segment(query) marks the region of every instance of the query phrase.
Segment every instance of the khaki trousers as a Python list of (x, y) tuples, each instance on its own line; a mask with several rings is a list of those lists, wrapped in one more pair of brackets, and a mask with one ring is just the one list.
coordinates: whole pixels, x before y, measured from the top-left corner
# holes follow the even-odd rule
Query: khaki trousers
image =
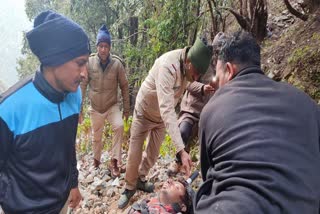
[[(136, 189), (137, 179), (138, 181), (139, 176), (141, 180), (145, 180), (148, 173), (150, 169), (155, 163), (158, 158), (161, 145), (164, 139), (165, 135), (165, 126), (163, 122), (157, 123), (151, 121), (147, 119), (141, 114), (135, 110), (131, 127), (131, 135), (129, 145), (128, 157), (127, 161), (125, 178), (126, 184), (125, 188), (131, 190)], [(147, 143), (145, 151), (143, 153), (143, 146), (145, 138), (147, 138)]]
[(118, 164), (121, 164), (121, 147), (123, 139), (123, 131), (124, 133), (123, 125), (122, 114), (118, 105), (113, 105), (115, 106), (110, 107), (106, 112), (100, 113), (95, 110), (91, 107), (89, 109), (91, 120), (92, 129), (92, 133), (93, 151), (95, 159), (100, 161), (101, 156), (103, 147), (102, 136), (106, 119), (110, 123), (113, 131), (113, 144), (111, 150), (111, 158), (117, 160)]

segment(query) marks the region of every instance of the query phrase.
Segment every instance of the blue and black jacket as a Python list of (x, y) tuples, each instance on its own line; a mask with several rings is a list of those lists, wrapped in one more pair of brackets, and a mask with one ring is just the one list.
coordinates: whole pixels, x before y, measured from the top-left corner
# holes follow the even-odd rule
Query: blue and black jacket
[(59, 213), (66, 201), (69, 194), (70, 190), (78, 185), (78, 172), (76, 166), (75, 141), (79, 114), (81, 103), (81, 94), (80, 89), (74, 93), (64, 93), (58, 92), (48, 84), (41, 72), (36, 72), (36, 76), (19, 82), (5, 93), (0, 96), (0, 204), (6, 213)]

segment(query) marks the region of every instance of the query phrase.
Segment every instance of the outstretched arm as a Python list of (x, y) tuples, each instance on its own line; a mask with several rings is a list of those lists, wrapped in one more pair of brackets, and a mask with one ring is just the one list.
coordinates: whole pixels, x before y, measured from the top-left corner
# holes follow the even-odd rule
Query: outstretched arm
[(174, 75), (176, 75), (169, 70), (170, 69), (164, 68), (158, 72), (158, 78), (156, 82), (158, 102), (159, 104), (160, 112), (162, 119), (171, 138), (176, 148), (177, 153), (179, 153), (181, 157), (182, 163), (188, 175), (190, 174), (191, 162), (190, 156), (184, 149), (185, 147), (179, 130), (177, 116), (175, 112), (174, 91), (173, 86), (174, 88), (175, 79)]

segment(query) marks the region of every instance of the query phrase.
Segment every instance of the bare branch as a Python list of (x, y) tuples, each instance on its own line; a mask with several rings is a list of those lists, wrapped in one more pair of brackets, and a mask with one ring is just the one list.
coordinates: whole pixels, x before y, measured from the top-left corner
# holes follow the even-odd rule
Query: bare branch
[(117, 39), (111, 41), (113, 42), (120, 42), (125, 41), (131, 38), (132, 37), (136, 36), (137, 34), (144, 33), (148, 33), (148, 31), (144, 29), (144, 30), (139, 31), (132, 34), (127, 37), (126, 37), (122, 39)]
[(242, 28), (247, 31), (251, 30), (250, 29), (250, 23), (246, 17), (240, 15), (238, 12), (231, 8), (227, 7), (222, 7), (219, 9), (223, 9), (228, 11), (235, 16), (235, 17), (237, 21), (241, 27)]
[(210, 0), (207, 0), (210, 10), (210, 13), (212, 22), (216, 21), (215, 20), (213, 13), (213, 10), (212, 5)]
[(308, 15), (300, 13), (300, 12), (293, 8), (289, 1), (290, 0), (284, 0), (284, 2), (289, 12), (296, 16), (297, 17), (304, 21), (307, 21), (308, 19)]

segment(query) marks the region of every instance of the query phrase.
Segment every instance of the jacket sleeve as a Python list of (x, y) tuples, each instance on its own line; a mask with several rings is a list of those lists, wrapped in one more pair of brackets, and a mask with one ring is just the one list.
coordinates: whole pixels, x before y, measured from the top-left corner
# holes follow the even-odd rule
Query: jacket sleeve
[(13, 134), (10, 130), (8, 126), (4, 120), (0, 117), (0, 172), (1, 172), (3, 168), (8, 157), (9, 151), (9, 146), (12, 145), (13, 141)]
[(125, 69), (123, 65), (121, 63), (120, 68), (118, 73), (118, 77), (121, 91), (122, 94), (124, 113), (129, 113), (130, 111), (129, 94), (129, 86), (127, 78)]
[[(76, 150), (76, 134), (78, 133), (75, 133), (74, 136), (73, 144), (71, 154), (71, 165), (72, 169), (71, 182), (71, 188), (75, 188), (78, 187), (78, 175), (79, 173), (77, 167)], [(82, 107), (83, 99), (82, 99), (80, 91), (78, 91), (78, 97), (77, 95), (78, 100), (78, 104), (79, 110), (82, 110)], [(75, 130), (78, 130), (78, 123), (75, 123)]]
[(76, 155), (75, 146), (74, 144), (72, 151), (73, 149), (72, 154), (72, 178), (71, 187), (72, 189), (78, 187), (78, 175), (77, 162)]
[(203, 96), (204, 94), (204, 86), (205, 84), (195, 81), (191, 83), (190, 83), (187, 88), (187, 89), (192, 95), (199, 96)]
[[(319, 154), (320, 152), (320, 107), (318, 104), (317, 108), (318, 112), (317, 117), (318, 115), (318, 125), (319, 133), (318, 131), (319, 135), (318, 138), (319, 136)], [(320, 207), (319, 209), (319, 214), (320, 214)]]
[(85, 78), (83, 80), (80, 84), (81, 92), (82, 96), (81, 109), (81, 113), (82, 111), (82, 110), (85, 100), (87, 90), (87, 86), (89, 82), (89, 64), (88, 62), (86, 71), (85, 75)]
[(173, 86), (174, 88), (175, 79), (174, 75), (170, 70), (166, 68), (161, 68), (158, 73), (158, 77), (156, 83), (157, 94), (160, 111), (161, 116), (163, 121), (170, 136), (176, 148), (177, 153), (181, 151), (185, 147), (179, 130), (177, 117), (175, 111), (174, 95), (174, 91)]

